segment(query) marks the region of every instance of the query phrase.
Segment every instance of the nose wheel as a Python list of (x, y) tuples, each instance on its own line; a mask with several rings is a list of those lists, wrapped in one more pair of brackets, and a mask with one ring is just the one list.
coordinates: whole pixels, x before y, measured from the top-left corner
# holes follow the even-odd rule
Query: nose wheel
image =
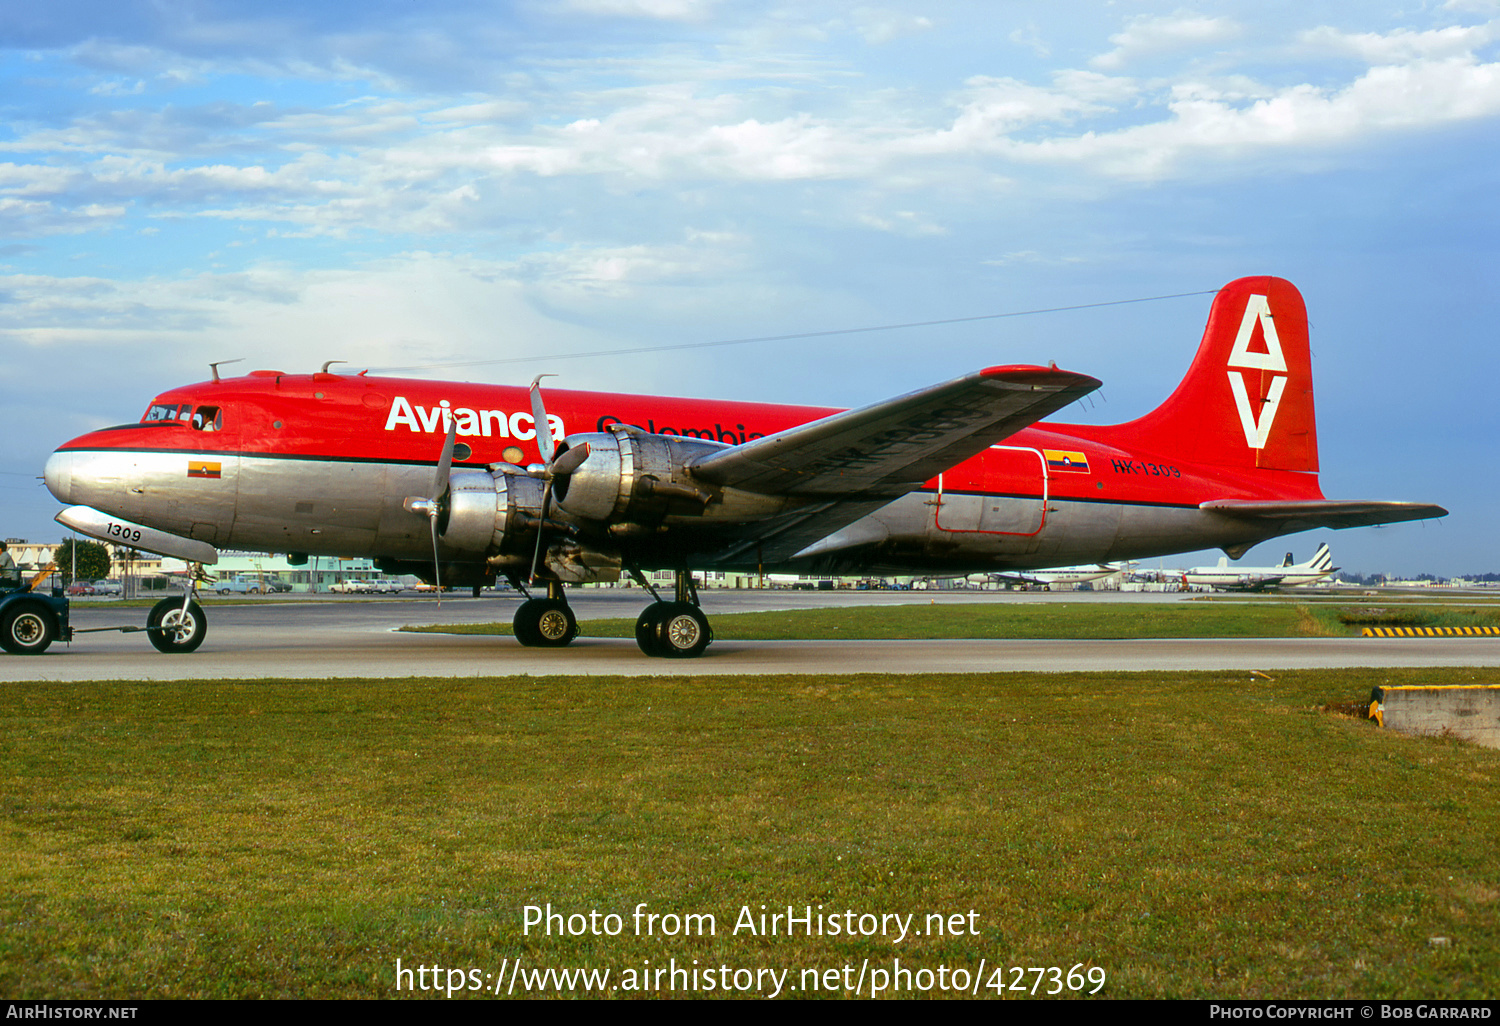
[(196, 601), (169, 598), (156, 603), (148, 617), (147, 626), (149, 642), (160, 652), (171, 654), (193, 652), (202, 644), (207, 632), (206, 618), (203, 609)]

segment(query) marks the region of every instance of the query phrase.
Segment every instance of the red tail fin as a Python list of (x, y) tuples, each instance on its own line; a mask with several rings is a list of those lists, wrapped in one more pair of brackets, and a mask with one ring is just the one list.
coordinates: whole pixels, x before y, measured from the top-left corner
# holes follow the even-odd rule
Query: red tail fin
[(1309, 344), (1305, 306), (1299, 291), (1289, 282), (1272, 276), (1237, 279), (1218, 291), (1198, 353), (1178, 388), (1155, 411), (1116, 429), (1144, 450), (1180, 452), (1184, 458), (1216, 466), (1317, 472), (1318, 462)]

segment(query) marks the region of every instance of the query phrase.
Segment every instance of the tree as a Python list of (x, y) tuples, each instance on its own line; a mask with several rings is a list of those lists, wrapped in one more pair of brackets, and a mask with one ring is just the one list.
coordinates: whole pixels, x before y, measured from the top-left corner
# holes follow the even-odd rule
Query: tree
[(111, 562), (108, 550), (105, 545), (92, 541), (68, 539), (58, 546), (54, 558), (66, 585), (74, 582), (74, 551), (76, 547), (76, 580), (91, 581), (107, 577), (110, 572)]

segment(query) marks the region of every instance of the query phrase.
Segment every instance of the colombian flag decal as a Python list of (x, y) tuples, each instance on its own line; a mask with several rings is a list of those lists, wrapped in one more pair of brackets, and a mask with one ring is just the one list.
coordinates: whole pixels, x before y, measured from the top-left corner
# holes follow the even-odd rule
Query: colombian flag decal
[(220, 462), (192, 461), (188, 464), (187, 475), (190, 478), (221, 479), (221, 466)]
[(1049, 469), (1055, 471), (1091, 473), (1086, 454), (1082, 452), (1044, 449), (1043, 453)]

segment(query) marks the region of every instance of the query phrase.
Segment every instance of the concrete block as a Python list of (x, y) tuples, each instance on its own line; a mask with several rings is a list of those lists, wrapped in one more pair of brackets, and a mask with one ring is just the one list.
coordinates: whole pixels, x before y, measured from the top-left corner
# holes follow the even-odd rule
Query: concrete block
[(1405, 686), (1377, 687), (1372, 692), (1371, 715), (1381, 726), (1404, 733), (1419, 735), (1440, 735), (1445, 733), (1487, 747), (1500, 749), (1500, 685), (1428, 686)]

